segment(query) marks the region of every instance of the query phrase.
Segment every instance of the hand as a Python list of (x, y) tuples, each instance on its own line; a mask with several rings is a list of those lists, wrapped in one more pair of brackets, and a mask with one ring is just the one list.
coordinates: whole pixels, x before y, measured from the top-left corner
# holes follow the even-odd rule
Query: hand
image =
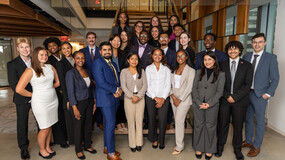
[(208, 109), (210, 107), (208, 103), (203, 103), (200, 105), (200, 109)]
[(121, 96), (123, 91), (122, 90), (120, 87), (118, 90), (118, 92), (120, 95)]
[(135, 103), (136, 103), (141, 99), (137, 96), (132, 96), (131, 99), (132, 97), (132, 101), (130, 102)]
[(71, 106), (73, 107), (73, 111), (76, 119), (79, 120), (80, 120), (81, 116), (80, 112), (79, 111), (76, 106), (76, 105)]
[(169, 96), (172, 98), (174, 106), (177, 107), (179, 106), (180, 102), (181, 101), (172, 94)]
[(96, 104), (95, 102), (93, 109), (93, 116), (96, 110)]
[(155, 97), (154, 99), (156, 102), (156, 106), (157, 108), (161, 108), (165, 101), (165, 100), (166, 99), (162, 98)]
[(114, 94), (113, 94), (115, 98), (119, 98), (120, 96), (120, 94), (116, 93)]
[(69, 110), (69, 100), (67, 103), (67, 110)]
[(267, 100), (269, 97), (268, 98), (267, 94), (264, 94), (262, 95), (263, 99)]
[(235, 100), (231, 97), (233, 96), (229, 96), (227, 100), (229, 103), (235, 103)]

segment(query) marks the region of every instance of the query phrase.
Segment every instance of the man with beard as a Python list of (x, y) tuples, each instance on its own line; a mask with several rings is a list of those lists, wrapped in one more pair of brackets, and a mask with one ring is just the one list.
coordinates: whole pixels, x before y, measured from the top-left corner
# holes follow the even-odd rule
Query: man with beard
[(115, 151), (115, 147), (114, 140), (115, 142), (114, 133), (116, 121), (116, 111), (118, 107), (119, 103), (119, 98), (122, 94), (122, 90), (120, 87), (119, 76), (119, 72), (116, 64), (112, 60), (112, 48), (110, 42), (102, 42), (99, 47), (99, 51), (101, 55), (101, 57), (95, 60), (92, 66), (93, 67), (92, 72), (96, 85), (95, 92), (96, 102), (96, 106), (101, 109), (104, 119), (104, 153), (107, 154), (107, 159), (112, 160), (121, 160), (119, 152)]
[[(52, 130), (54, 142), (54, 144), (60, 144), (61, 148), (68, 148), (69, 146), (66, 142), (67, 138), (67, 134), (66, 127), (64, 112), (63, 107), (63, 99), (62, 92), (60, 86), (56, 88), (56, 91), (59, 102), (58, 111), (58, 122), (56, 123), (52, 126)], [(52, 65), (55, 69), (56, 68), (56, 64), (61, 60), (62, 56), (59, 52), (59, 47), (61, 46), (61, 42), (58, 38), (54, 37), (50, 37), (46, 39), (43, 44), (45, 47), (51, 54), (48, 58), (48, 63)]]

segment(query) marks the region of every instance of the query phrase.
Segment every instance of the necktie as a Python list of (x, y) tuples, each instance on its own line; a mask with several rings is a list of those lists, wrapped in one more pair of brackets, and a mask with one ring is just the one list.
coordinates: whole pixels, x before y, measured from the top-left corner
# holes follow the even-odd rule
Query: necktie
[(254, 55), (254, 58), (252, 63), (253, 71), (255, 70), (256, 63), (257, 57), (260, 55)]
[(92, 61), (94, 60), (93, 48), (92, 50), (91, 48), (91, 53), (90, 53)]
[(233, 87), (235, 75), (236, 69), (236, 64), (235, 66), (236, 62), (234, 61), (232, 61), (231, 69), (230, 73), (231, 71), (231, 94), (233, 94)]
[(112, 64), (110, 60), (108, 63), (108, 64), (110, 67), (116, 79), (116, 84), (118, 87), (118, 79), (115, 69)]
[(139, 48), (141, 48), (145, 49), (147, 47), (144, 45), (140, 45), (139, 43)]

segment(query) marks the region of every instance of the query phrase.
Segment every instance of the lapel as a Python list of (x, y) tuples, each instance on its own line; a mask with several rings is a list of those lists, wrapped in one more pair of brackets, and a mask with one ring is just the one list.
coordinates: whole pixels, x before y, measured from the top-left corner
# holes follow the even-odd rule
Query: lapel
[(213, 79), (213, 73), (214, 75), (213, 71), (208, 80), (207, 79), (207, 71), (205, 68), (205, 74), (202, 79), (202, 82), (206, 84), (210, 84), (211, 83)]
[(68, 60), (64, 57), (63, 60), (64, 65), (68, 71), (69, 70), (73, 68), (73, 67)]
[(224, 68), (225, 75), (226, 73), (227, 79), (231, 80), (230, 81), (230, 85), (232, 80), (231, 79), (230, 67), (230, 63), (229, 65), (230, 61), (229, 59), (223, 63), (226, 63), (223, 65), (227, 66)]
[(258, 65), (260, 64), (264, 64), (266, 62), (264, 62), (266, 59), (266, 53), (265, 50), (262, 54), (261, 59), (260, 57), (259, 64), (258, 62), (257, 67), (255, 73), (256, 75), (256, 73), (260, 68), (262, 65)]
[(182, 85), (186, 79), (188, 72), (189, 68), (187, 64), (186, 65), (183, 70), (181, 75), (180, 86), (182, 86)]
[(142, 56), (147, 55), (148, 52), (149, 54), (150, 50), (150, 46), (151, 45), (147, 44)]
[(22, 66), (19, 68), (24, 68), (24, 70), (28, 67), (26, 65), (20, 56), (19, 56), (16, 58), (17, 62), (18, 63)]

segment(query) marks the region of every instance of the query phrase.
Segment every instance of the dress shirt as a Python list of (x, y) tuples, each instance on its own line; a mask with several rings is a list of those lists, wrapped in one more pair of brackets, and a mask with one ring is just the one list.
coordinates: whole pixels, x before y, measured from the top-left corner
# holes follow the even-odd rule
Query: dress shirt
[(138, 52), (140, 58), (141, 58), (145, 49), (147, 45), (147, 43), (143, 45), (142, 46), (139, 42), (139, 51), (138, 49), (139, 54)]
[[(117, 81), (118, 82), (119, 82), (118, 79), (118, 74), (115, 68), (111, 62), (112, 67), (113, 66), (115, 73), (115, 77)], [(109, 62), (112, 60), (105, 59), (104, 57), (104, 59), (107, 63), (109, 66)], [(118, 86), (116, 92), (117, 93), (119, 89), (119, 88)]]
[(52, 55), (58, 60), (56, 61), (60, 61), (62, 59), (62, 55), (60, 54), (59, 53), (60, 58), (59, 58), (53, 54)]
[(180, 88), (181, 75), (176, 75), (175, 73), (174, 78), (174, 87), (176, 88)]
[(165, 47), (167, 48), (163, 49), (165, 56), (167, 52), (169, 47)]
[(153, 99), (154, 97), (162, 98), (166, 99), (169, 95), (171, 87), (171, 72), (169, 68), (165, 66), (160, 63), (160, 66), (158, 72), (153, 62), (151, 65), (147, 66), (146, 71), (146, 75), (148, 86), (148, 88), (146, 94)]
[(27, 67), (27, 68), (31, 67), (31, 58), (29, 56), (29, 61), (27, 62), (20, 56), (23, 61)]
[(234, 60), (230, 58), (229, 57), (230, 61), (229, 65), (230, 67), (230, 71), (232, 66), (232, 61), (235, 61), (236, 62), (235, 67), (236, 68), (235, 73), (237, 70), (238, 65), (240, 58), (241, 57), (238, 58)]
[[(210, 51), (215, 52), (215, 48), (211, 50), (208, 51)], [(207, 52), (208, 50), (204, 51)]]
[(175, 39), (176, 44), (175, 42), (176, 46), (176, 53), (179, 49), (179, 45), (180, 45), (178, 41), (176, 40)]
[(96, 46), (92, 47), (94, 48), (90, 48), (90, 46), (88, 46), (90, 55), (91, 53), (91, 49), (93, 49), (93, 56), (95, 60), (95, 56)]
[(119, 73), (120, 71), (120, 69), (118, 59), (118, 54), (116, 59), (112, 54), (112, 59), (113, 61), (117, 66)]

